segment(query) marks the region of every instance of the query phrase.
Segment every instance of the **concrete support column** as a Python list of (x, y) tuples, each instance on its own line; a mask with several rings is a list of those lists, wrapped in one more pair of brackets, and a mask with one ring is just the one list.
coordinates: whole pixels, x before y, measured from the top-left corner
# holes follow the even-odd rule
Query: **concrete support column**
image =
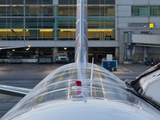
[[(57, 41), (58, 39), (58, 35), (57, 37), (58, 33), (57, 28), (58, 27), (55, 27), (54, 31), (55, 29), (54, 34), (54, 39), (52, 40)], [(54, 7), (54, 14), (56, 15), (58, 11), (57, 12), (57, 7), (58, 6)], [(54, 5), (58, 5), (58, 0), (53, 0), (54, 2), (53, 3)], [(57, 26), (58, 22), (57, 23), (57, 18), (55, 18), (55, 26)]]
[(130, 60), (131, 60), (131, 50), (129, 49), (127, 49), (127, 59)]
[(55, 61), (56, 57), (57, 55), (58, 57), (58, 48), (56, 47), (54, 48), (53, 49), (53, 61)]
[(131, 60), (132, 58), (132, 61), (135, 55), (136, 46), (133, 47), (131, 58), (132, 56)]
[[(24, 32), (23, 30), (24, 34), (23, 38), (24, 36), (23, 40), (24, 38), (24, 42), (25, 44), (25, 38), (26, 40), (25, 36), (26, 36), (25, 33), (26, 35), (25, 30), (26, 32), (25, 27), (26, 29), (25, 24), (25, 0), (23, 0), (24, 5), (23, 10), (24, 11), (23, 14), (24, 14), (23, 21), (24, 21), (23, 24), (23, 28)], [(24, 46), (25, 46), (26, 45), (24, 45)]]
[(39, 49), (38, 47), (35, 51), (35, 55), (38, 60), (39, 54)]
[(144, 47), (144, 57), (143, 58), (145, 62), (145, 58), (148, 58), (148, 51), (147, 47)]
[(119, 48), (117, 46), (115, 49), (115, 59), (118, 60), (119, 60)]

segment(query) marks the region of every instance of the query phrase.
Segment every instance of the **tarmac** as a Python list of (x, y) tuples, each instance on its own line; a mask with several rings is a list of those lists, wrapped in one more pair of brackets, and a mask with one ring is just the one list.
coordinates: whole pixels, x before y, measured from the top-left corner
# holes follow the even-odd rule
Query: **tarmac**
[[(32, 89), (33, 88), (50, 73), (56, 69), (64, 64), (23, 64), (0, 64), (0, 83), (1, 85), (5, 85), (21, 87), (28, 88)], [(127, 65), (120, 64), (118, 67), (117, 71), (113, 71), (112, 73), (119, 77), (123, 81), (127, 79), (132, 80), (134, 80), (134, 78), (146, 70), (152, 67), (150, 66), (146, 66), (141, 64), (137, 64)], [(22, 99), (21, 97), (17, 97), (1, 94), (0, 95), (0, 118), (7, 112), (17, 103)]]

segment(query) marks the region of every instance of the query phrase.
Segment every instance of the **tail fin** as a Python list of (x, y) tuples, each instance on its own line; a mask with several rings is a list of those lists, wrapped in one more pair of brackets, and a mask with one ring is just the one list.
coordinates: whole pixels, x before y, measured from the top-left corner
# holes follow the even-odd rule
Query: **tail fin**
[(88, 62), (88, 33), (87, 28), (88, 30), (87, 15), (87, 0), (77, 0), (77, 14), (76, 18), (77, 16), (76, 21), (76, 35), (75, 50), (75, 62)]

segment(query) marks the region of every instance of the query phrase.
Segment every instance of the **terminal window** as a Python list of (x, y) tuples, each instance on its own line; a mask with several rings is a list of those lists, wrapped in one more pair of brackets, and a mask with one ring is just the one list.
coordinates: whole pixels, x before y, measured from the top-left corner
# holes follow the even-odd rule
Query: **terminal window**
[(76, 4), (76, 1), (78, 0), (59, 0), (59, 4), (63, 4), (61, 5), (66, 4)]
[(23, 4), (23, 0), (12, 0), (12, 4)]
[(88, 4), (115, 4), (115, 0), (88, 0)]
[(58, 6), (57, 11), (57, 15), (60, 16), (76, 16), (76, 6), (72, 6), (60, 5), (62, 6)]
[(160, 16), (160, 6), (150, 6), (150, 16)]
[[(115, 0), (88, 0), (88, 4), (115, 4)], [(77, 1), (75, 0), (59, 0), (59, 4), (61, 5), (66, 4), (76, 4)]]
[(25, 3), (28, 4), (53, 4), (53, 0), (25, 0)]
[(88, 5), (88, 16), (115, 16), (115, 6), (109, 6), (105, 5), (101, 6), (92, 6)]
[(139, 16), (144, 17), (148, 17), (148, 6), (132, 6), (131, 12), (132, 14), (132, 16)]

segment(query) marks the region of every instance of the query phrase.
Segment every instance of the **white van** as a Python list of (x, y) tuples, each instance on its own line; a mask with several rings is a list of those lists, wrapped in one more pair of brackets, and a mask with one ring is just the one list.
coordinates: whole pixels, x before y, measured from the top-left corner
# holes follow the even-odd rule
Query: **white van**
[(59, 53), (57, 57), (56, 58), (56, 63), (64, 62), (67, 63), (69, 62), (69, 60), (66, 53)]

